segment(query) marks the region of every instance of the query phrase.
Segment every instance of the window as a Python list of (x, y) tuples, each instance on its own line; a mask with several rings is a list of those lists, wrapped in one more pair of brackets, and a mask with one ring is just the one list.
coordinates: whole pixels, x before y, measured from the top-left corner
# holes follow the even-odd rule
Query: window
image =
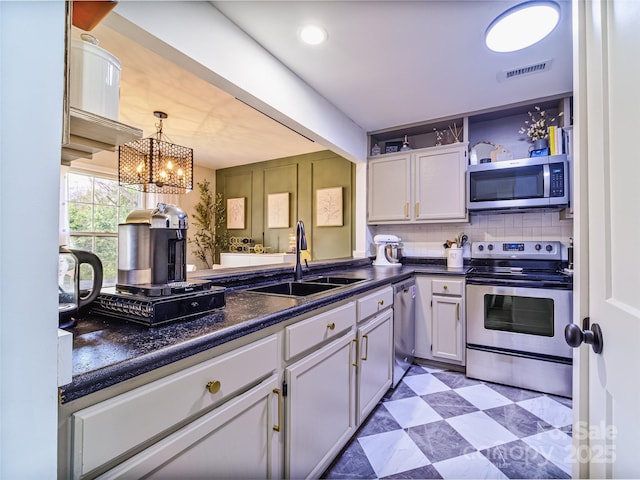
[[(69, 173), (67, 182), (68, 216), (69, 222), (70, 248), (85, 250), (93, 252), (101, 259), (103, 266), (103, 286), (112, 286), (116, 284), (117, 278), (117, 262), (118, 224), (124, 222), (131, 211), (140, 207), (142, 200), (140, 192), (134, 189), (119, 186), (117, 180), (77, 173)], [(82, 265), (88, 269), (80, 273), (81, 278), (90, 278), (91, 267)]]

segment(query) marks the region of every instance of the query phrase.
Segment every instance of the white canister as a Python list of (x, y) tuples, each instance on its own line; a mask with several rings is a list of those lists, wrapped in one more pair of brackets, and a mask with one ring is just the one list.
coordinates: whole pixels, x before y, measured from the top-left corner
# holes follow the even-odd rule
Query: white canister
[(456, 248), (452, 247), (447, 249), (447, 269), (461, 269), (463, 266), (463, 248)]
[(98, 46), (98, 41), (92, 35), (82, 34), (83, 40), (72, 40), (70, 60), (70, 106), (117, 121), (119, 114), (120, 85), (121, 65), (118, 59), (110, 53)]

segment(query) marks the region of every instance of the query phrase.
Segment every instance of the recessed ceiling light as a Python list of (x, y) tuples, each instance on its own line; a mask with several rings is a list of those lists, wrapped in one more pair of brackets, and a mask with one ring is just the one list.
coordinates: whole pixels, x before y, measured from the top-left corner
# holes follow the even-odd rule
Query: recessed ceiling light
[(554, 30), (560, 20), (560, 13), (559, 6), (553, 1), (530, 1), (518, 5), (504, 12), (493, 21), (488, 28), (485, 35), (485, 41), (488, 48), (496, 52), (513, 52), (531, 46), (544, 38)]
[(304, 42), (311, 45), (317, 45), (323, 43), (327, 38), (327, 32), (323, 28), (316, 25), (306, 25), (300, 29), (299, 33), (300, 39)]

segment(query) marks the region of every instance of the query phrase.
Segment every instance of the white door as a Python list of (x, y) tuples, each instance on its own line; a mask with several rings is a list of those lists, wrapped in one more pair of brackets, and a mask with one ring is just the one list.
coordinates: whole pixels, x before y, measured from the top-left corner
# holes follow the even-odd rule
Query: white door
[(635, 0), (575, 0), (573, 4), (578, 21), (575, 70), (576, 139), (576, 184), (580, 190), (576, 192), (578, 217), (576, 221), (578, 267), (576, 283), (579, 296), (574, 320), (577, 324), (585, 316), (602, 327), (604, 351), (599, 355), (584, 344), (576, 353), (577, 364), (574, 394), (576, 411), (573, 436), (576, 458), (573, 477), (610, 478), (640, 477), (640, 414), (640, 357), (637, 350), (640, 337), (640, 256), (636, 243), (640, 229), (638, 206), (640, 202), (640, 145), (638, 132), (640, 105), (640, 3)]

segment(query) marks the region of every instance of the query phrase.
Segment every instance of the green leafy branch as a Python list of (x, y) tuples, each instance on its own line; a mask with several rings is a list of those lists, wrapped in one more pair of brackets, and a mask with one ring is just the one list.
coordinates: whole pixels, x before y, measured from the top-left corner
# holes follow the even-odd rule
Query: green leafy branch
[(224, 227), (226, 220), (226, 212), (223, 195), (219, 193), (214, 196), (209, 181), (205, 179), (197, 184), (200, 195), (200, 199), (199, 203), (195, 205), (195, 212), (193, 215), (193, 222), (197, 229), (193, 237), (188, 242), (194, 246), (193, 254), (201, 261), (206, 264), (207, 268), (211, 268), (219, 256), (220, 252), (228, 248), (229, 242), (228, 233)]

